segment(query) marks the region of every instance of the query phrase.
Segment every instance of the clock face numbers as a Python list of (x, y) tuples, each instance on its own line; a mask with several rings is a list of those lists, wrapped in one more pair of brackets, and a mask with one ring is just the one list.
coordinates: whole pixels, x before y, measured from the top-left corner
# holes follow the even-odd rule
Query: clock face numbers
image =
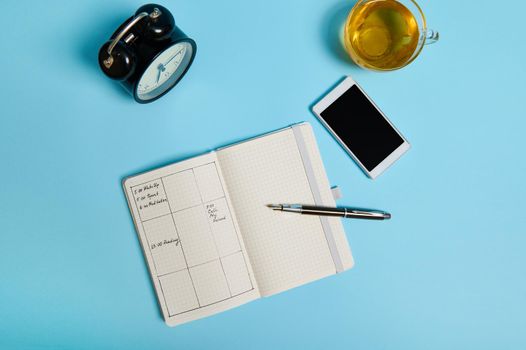
[(148, 100), (158, 96), (166, 91), (175, 84), (184, 71), (189, 62), (189, 58), (191, 55), (192, 46), (186, 42), (181, 42), (170, 47), (157, 56), (153, 62), (147, 68), (140, 79), (137, 86), (137, 96), (142, 100)]

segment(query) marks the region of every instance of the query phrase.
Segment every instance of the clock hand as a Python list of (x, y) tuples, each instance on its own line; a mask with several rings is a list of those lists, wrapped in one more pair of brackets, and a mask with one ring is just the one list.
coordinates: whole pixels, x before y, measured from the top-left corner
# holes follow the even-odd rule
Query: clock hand
[(162, 72), (164, 67), (165, 66), (161, 65), (158, 68), (158, 74), (156, 83), (158, 83)]
[(171, 61), (183, 51), (183, 49), (180, 49), (177, 53), (168, 60), (165, 64), (166, 65)]

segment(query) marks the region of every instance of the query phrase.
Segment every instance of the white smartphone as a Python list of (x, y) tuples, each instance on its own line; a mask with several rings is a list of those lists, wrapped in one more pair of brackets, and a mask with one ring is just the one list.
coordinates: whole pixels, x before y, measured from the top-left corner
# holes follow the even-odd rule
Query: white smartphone
[(316, 104), (312, 108), (314, 113), (341, 146), (356, 162), (367, 175), (373, 179), (383, 172), (407, 151), (410, 147), (409, 143), (351, 77), (347, 77)]

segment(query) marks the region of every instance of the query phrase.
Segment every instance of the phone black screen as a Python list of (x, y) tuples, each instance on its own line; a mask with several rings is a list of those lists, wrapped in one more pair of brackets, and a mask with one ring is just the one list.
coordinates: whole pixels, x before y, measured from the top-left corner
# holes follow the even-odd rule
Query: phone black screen
[(354, 85), (343, 94), (321, 113), (321, 116), (332, 129), (365, 167), (370, 172), (405, 141), (402, 138), (357, 86)]

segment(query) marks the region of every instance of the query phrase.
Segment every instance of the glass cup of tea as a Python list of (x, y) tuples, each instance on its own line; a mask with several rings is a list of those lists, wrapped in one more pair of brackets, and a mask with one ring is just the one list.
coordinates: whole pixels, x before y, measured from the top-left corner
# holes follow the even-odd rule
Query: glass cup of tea
[(414, 0), (359, 0), (349, 13), (344, 29), (344, 45), (347, 52), (355, 63), (364, 68), (377, 71), (387, 71), (399, 69), (411, 63), (420, 53), (424, 45), (436, 42), (439, 38), (438, 32), (427, 28), (426, 19), (419, 5)]

